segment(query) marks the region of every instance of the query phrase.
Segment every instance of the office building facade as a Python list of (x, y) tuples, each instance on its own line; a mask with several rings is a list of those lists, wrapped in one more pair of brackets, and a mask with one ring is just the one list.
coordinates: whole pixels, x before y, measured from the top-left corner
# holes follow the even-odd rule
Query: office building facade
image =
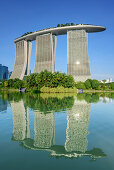
[(0, 80), (7, 79), (8, 79), (8, 67), (6, 66), (2, 66), (0, 63)]

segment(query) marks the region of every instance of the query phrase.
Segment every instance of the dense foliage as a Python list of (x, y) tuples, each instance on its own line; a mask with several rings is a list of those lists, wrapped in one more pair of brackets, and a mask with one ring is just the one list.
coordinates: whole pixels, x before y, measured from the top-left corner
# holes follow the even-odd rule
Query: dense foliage
[[(75, 82), (73, 77), (70, 75), (66, 75), (65, 73), (55, 72), (54, 73), (47, 71), (43, 71), (45, 72), (41, 72), (38, 74), (39, 73), (34, 73), (29, 76), (25, 77), (25, 80), (13, 79), (15, 80), (11, 79), (3, 81), (2, 82), (0, 85), (1, 88), (9, 89), (10, 88), (19, 89), (25, 87), (26, 87), (28, 91), (37, 91), (37, 92), (41, 90), (43, 92), (45, 92), (47, 89), (47, 92), (52, 92), (50, 91), (49, 90), (50, 87), (53, 92), (59, 92), (56, 90), (63, 90), (63, 92), (71, 92), (75, 91), (76, 92)], [(74, 89), (73, 90), (69, 91), (70, 88)]]
[(32, 109), (33, 110), (37, 110), (41, 112), (47, 114), (45, 113), (50, 113), (54, 111), (57, 112), (72, 108), (74, 104), (74, 97), (72, 93), (72, 95), (66, 94), (54, 94), (56, 95), (50, 94), (32, 94), (26, 93), (12, 92), (14, 93), (8, 92), (10, 93), (4, 92), (0, 92), (0, 99), (2, 96), (2, 100), (7, 100), (12, 103), (14, 100), (14, 102), (18, 102), (23, 100), (25, 108), (26, 107), (28, 107)]
[(17, 78), (16, 79), (2, 80), (1, 85), (0, 83), (0, 88), (10, 88), (19, 89), (25, 86), (25, 82), (24, 81)]
[(114, 90), (114, 82), (110, 83), (104, 83), (106, 82), (102, 83), (100, 81), (93, 79), (89, 79), (84, 82), (76, 82), (76, 88), (79, 89), (87, 90), (85, 89), (89, 90), (93, 90), (91, 89), (98, 90), (110, 90), (108, 91), (113, 90)]
[(64, 73), (56, 72), (52, 73), (48, 71), (43, 71), (45, 72), (41, 72), (38, 74), (39, 73), (35, 73), (31, 75), (26, 77), (25, 82), (26, 87), (30, 88), (35, 87), (39, 90), (44, 86), (47, 87), (55, 88), (59, 86), (61, 86), (65, 88), (73, 88), (75, 86), (75, 82), (72, 76), (68, 75), (67, 75)]
[(73, 77), (70, 75), (66, 75), (65, 73), (55, 72), (53, 73), (45, 70), (44, 72), (36, 73), (34, 73), (28, 76), (26, 76), (24, 80), (16, 79), (3, 80), (0, 84), (0, 88), (7, 89), (19, 89), (25, 87), (27, 88), (27, 91), (40, 92), (52, 92), (56, 93), (61, 92), (74, 92), (78, 91), (75, 89), (92, 90), (104, 90), (109, 91), (114, 90), (114, 82), (110, 83), (106, 83), (106, 82), (104, 79), (102, 84), (100, 81), (93, 79), (89, 79), (84, 82), (75, 82)]

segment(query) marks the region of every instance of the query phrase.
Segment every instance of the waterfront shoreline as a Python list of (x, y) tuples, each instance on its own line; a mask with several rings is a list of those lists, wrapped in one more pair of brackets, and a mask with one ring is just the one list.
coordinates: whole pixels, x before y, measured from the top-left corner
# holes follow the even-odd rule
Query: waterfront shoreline
[[(103, 93), (113, 93), (114, 91), (114, 90), (111, 91), (107, 90), (109, 91), (103, 90), (83, 90), (82, 94), (83, 93), (98, 93), (96, 92)], [(17, 92), (21, 92), (21, 90), (19, 89), (0, 89), (0, 91), (4, 91)], [(64, 92), (39, 92), (42, 93), (77, 93), (75, 92), (66, 92), (62, 91)], [(26, 93), (28, 93), (33, 91), (29, 91)], [(78, 90), (78, 89), (77, 88), (77, 90)], [(78, 94), (78, 91), (77, 92)]]
[(88, 91), (88, 93), (92, 92), (93, 93), (100, 92), (104, 93), (109, 92), (107, 93), (112, 92), (114, 92), (114, 90), (111, 91), (107, 90), (108, 91), (104, 90), (83, 90), (84, 94), (86, 92), (87, 93)]

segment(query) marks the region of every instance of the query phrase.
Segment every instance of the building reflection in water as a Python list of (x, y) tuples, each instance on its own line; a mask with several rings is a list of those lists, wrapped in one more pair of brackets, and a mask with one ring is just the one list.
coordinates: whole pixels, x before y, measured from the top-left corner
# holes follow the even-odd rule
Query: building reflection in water
[[(8, 102), (7, 100), (2, 98), (2, 95), (0, 95), (0, 112), (5, 111), (7, 110)], [(6, 96), (6, 98), (7, 98), (7, 97)]]
[(11, 105), (13, 113), (13, 140), (20, 141), (21, 141), (27, 138), (30, 138), (30, 134), (29, 121), (29, 113), (28, 108), (25, 107), (24, 104), (23, 100), (22, 100), (18, 102), (11, 102)]
[(34, 146), (40, 148), (50, 148), (55, 142), (55, 126), (54, 113), (45, 114), (38, 111), (35, 111), (34, 114)]
[(86, 102), (85, 100), (79, 101), (75, 99), (74, 105), (71, 109), (67, 111), (67, 122), (66, 137), (65, 146), (56, 145), (55, 142), (55, 124), (54, 113), (52, 112), (45, 114), (39, 110), (38, 111), (34, 111), (34, 139), (30, 139), (29, 118), (29, 113), (28, 109), (24, 104), (23, 99), (18, 102), (11, 102), (11, 105), (13, 113), (13, 136), (12, 140), (20, 141), (23, 147), (35, 150), (46, 150), (50, 152), (51, 156), (62, 157), (60, 156), (69, 158), (74, 157), (88, 156), (95, 160), (98, 158), (106, 157), (106, 154), (99, 148), (93, 148), (92, 150), (88, 151), (87, 150), (87, 135), (89, 134), (88, 129), (91, 104)]
[(75, 101), (74, 105), (71, 110), (67, 111), (67, 122), (66, 137), (65, 148), (67, 152), (77, 151), (85, 153), (87, 146), (87, 135), (89, 134), (88, 130), (89, 120), (91, 104), (89, 104), (84, 100), (80, 101), (76, 100)]

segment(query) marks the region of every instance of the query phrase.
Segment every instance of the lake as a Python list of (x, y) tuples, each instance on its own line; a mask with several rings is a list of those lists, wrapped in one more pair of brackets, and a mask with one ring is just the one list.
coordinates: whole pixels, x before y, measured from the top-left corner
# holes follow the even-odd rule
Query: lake
[(27, 94), (15, 92), (15, 93), (0, 92), (0, 170), (48, 170), (46, 169), (53, 170), (99, 170), (114, 170), (114, 93), (103, 93), (91, 94), (87, 93), (79, 94)]

